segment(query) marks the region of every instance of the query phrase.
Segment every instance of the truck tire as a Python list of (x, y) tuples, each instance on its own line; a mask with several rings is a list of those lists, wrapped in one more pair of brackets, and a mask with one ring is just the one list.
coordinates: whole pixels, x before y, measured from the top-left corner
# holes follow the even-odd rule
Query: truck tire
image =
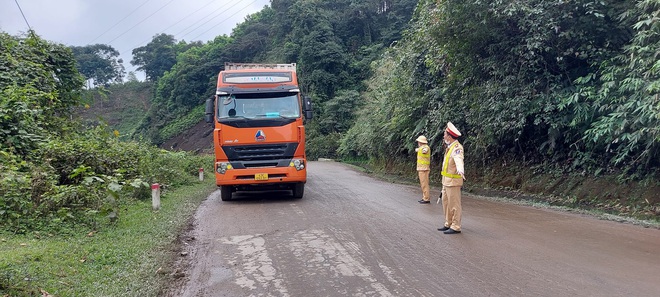
[(232, 200), (232, 187), (230, 186), (221, 186), (221, 200), (224, 201), (228, 201)]
[(296, 183), (293, 187), (292, 191), (293, 193), (293, 197), (297, 199), (299, 199), (303, 198), (304, 193), (304, 189), (305, 183)]

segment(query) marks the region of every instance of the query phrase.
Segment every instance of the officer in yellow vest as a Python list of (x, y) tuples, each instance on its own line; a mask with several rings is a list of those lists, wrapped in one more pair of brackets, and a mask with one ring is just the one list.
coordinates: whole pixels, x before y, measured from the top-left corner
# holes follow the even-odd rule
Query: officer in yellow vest
[(443, 141), (447, 147), (444, 155), (442, 169), (442, 186), (441, 197), (445, 219), (444, 226), (437, 229), (445, 234), (454, 234), (461, 233), (461, 188), (465, 179), (464, 170), (464, 152), (463, 147), (456, 139), (462, 135), (457, 128), (449, 121), (444, 132), (444, 136)]
[(430, 167), (431, 151), (428, 145), (428, 141), (426, 137), (422, 135), (416, 139), (418, 146), (415, 150), (417, 153), (417, 169), (418, 173), (423, 197), (418, 202), (422, 204), (430, 203), (430, 192), (429, 181)]

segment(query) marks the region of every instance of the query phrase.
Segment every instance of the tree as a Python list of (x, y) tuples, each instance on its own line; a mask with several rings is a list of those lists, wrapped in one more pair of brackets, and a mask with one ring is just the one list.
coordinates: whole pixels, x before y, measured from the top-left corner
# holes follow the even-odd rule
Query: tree
[[(576, 1), (508, 0), (491, 2), (477, 1), (444, 2), (426, 1), (428, 6), (438, 6), (420, 13), (419, 31), (412, 40), (418, 47), (427, 50), (419, 68), (428, 68), (436, 83), (421, 87), (428, 90), (429, 99), (434, 101), (432, 109), (433, 118), (461, 118), (459, 124), (473, 133), (480, 142), (473, 145), (474, 150), (491, 157), (501, 154), (515, 154), (525, 160), (552, 160), (556, 163), (576, 156), (575, 144), (582, 137), (583, 131), (569, 127), (572, 120), (571, 112), (559, 109), (562, 99), (570, 96), (575, 90), (573, 81), (584, 74), (596, 71), (593, 65), (616, 55), (631, 36), (626, 24), (616, 20), (633, 1), (602, 1), (580, 0)], [(425, 47), (431, 35), (432, 46)]]
[(317, 121), (320, 122), (321, 130), (326, 133), (336, 132), (341, 133), (346, 132), (354, 122), (355, 114), (360, 104), (360, 95), (357, 91), (351, 90), (343, 90), (338, 92), (337, 96), (325, 102), (323, 107), (324, 113), (323, 117)]
[(270, 36), (272, 31), (272, 24), (277, 23), (274, 11), (270, 7), (266, 7), (260, 11), (246, 17), (244, 22), (237, 25), (232, 31), (233, 43), (229, 44), (226, 53), (230, 55), (231, 61), (226, 62), (245, 62), (268, 63), (282, 63), (286, 61), (271, 60), (266, 56), (272, 47), (276, 46)]
[(132, 50), (133, 58), (130, 63), (135, 66), (138, 66), (137, 70), (144, 71), (147, 79), (151, 81), (155, 81), (162, 77), (165, 72), (170, 70), (176, 63), (176, 56), (178, 53), (178, 47), (173, 35), (168, 35), (163, 33), (154, 36), (151, 42), (144, 46), (136, 48)]
[[(158, 79), (152, 114), (144, 123), (143, 131), (163, 125), (198, 104), (213, 90), (213, 79), (222, 68), (222, 62), (296, 63), (302, 91), (313, 97), (315, 102), (317, 120), (309, 127), (310, 138), (330, 131), (334, 135), (322, 144), (333, 142), (336, 147), (339, 134), (353, 124), (354, 117), (346, 116), (341, 123), (335, 122), (334, 115), (347, 115), (348, 111), (356, 109), (357, 100), (348, 100), (359, 96), (345, 95), (364, 90), (363, 80), (369, 76), (371, 69), (370, 64), (381, 56), (382, 52), (408, 27), (408, 22), (417, 2), (416, 0), (344, 0), (332, 1), (272, 0), (271, 6), (247, 17), (243, 23), (237, 25), (230, 37), (224, 37), (225, 46), (216, 46), (210, 51), (175, 51), (177, 64), (167, 69), (168, 73), (163, 75), (147, 72), (149, 79)], [(160, 47), (173, 46), (174, 40), (161, 35), (156, 37), (149, 45), (135, 50), (132, 64), (141, 66), (140, 70), (150, 70), (154, 44), (161, 40)], [(327, 108), (328, 116), (323, 116)]]
[(94, 85), (102, 85), (106, 86), (112, 82), (121, 82), (125, 73), (122, 59), (119, 58), (119, 52), (109, 45), (101, 44), (81, 46), (72, 46), (71, 49), (76, 60), (76, 65), (79, 72), (89, 81)]
[(203, 103), (214, 91), (218, 73), (228, 59), (225, 48), (231, 39), (225, 36), (218, 36), (212, 41), (202, 46), (191, 48), (177, 56), (177, 63), (157, 81), (151, 107), (145, 119), (135, 133), (149, 134), (152, 141), (156, 143), (165, 140), (159, 138), (156, 127), (163, 127), (184, 113)]
[(127, 81), (130, 82), (137, 82), (138, 80), (136, 75), (135, 72), (131, 71), (127, 74)]
[(660, 51), (660, 20), (657, 16), (660, 12), (660, 2), (652, 0), (639, 1), (623, 15), (623, 20), (633, 23), (634, 37), (617, 57), (601, 62), (599, 72), (591, 73), (577, 80), (580, 91), (564, 102), (564, 108), (573, 111), (573, 126), (580, 129), (587, 150), (603, 158), (612, 165), (633, 169), (648, 169), (657, 168), (660, 164), (660, 63), (657, 56)]
[(0, 86), (0, 151), (7, 151), (16, 153), (20, 155), (26, 155), (40, 143), (66, 129), (66, 116), (70, 114), (72, 108), (82, 103), (80, 93), (83, 83), (83, 78), (77, 71), (74, 58), (70, 49), (62, 45), (49, 42), (42, 39), (31, 31), (27, 37), (14, 37), (4, 33), (0, 33)]
[[(527, 0), (482, 1), (446, 1), (422, 0), (416, 9), (410, 30), (389, 50), (384, 59), (374, 63), (375, 75), (364, 98), (369, 109), (342, 139), (342, 153), (392, 158), (392, 152), (405, 152), (411, 145), (410, 136), (428, 132), (432, 142), (440, 136), (432, 134), (441, 131), (447, 120), (451, 120), (467, 132), (465, 142), (475, 156), (482, 156), (483, 163), (511, 156), (523, 162), (546, 162), (570, 169), (583, 170), (594, 164), (602, 165), (608, 157), (607, 151), (626, 147), (618, 157), (640, 153), (639, 164), (658, 164), (650, 161), (658, 156), (657, 130), (648, 125), (657, 123), (652, 116), (658, 110), (651, 105), (657, 93), (642, 94), (641, 89), (653, 90), (657, 47), (652, 36), (658, 36), (653, 17), (641, 18), (637, 27), (649, 27), (639, 35), (641, 43), (633, 45), (623, 57), (630, 57), (630, 62), (621, 64), (638, 72), (615, 71), (601, 66), (613, 64), (612, 58), (618, 56), (632, 36), (632, 21), (618, 18), (624, 13), (629, 14), (636, 1), (595, 1), (587, 0), (565, 1)], [(584, 82), (600, 69), (611, 76), (600, 93), (583, 101), (574, 98), (577, 78)], [(595, 92), (599, 87), (592, 78), (583, 93)], [(658, 9), (645, 0), (648, 16)], [(594, 120), (604, 113), (610, 113), (591, 128), (587, 130)], [(584, 143), (597, 138), (599, 143), (593, 146)], [(604, 101), (604, 94), (615, 95)], [(369, 139), (368, 135), (379, 135), (374, 139)], [(623, 100), (630, 105), (619, 106)], [(635, 148), (644, 144), (644, 150)]]

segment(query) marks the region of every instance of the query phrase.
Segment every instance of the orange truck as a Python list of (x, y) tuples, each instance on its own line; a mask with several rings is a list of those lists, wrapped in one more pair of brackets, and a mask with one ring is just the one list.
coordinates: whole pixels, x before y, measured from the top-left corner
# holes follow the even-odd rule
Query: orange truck
[(288, 64), (225, 63), (225, 69), (219, 73), (215, 96), (206, 101), (205, 120), (209, 123), (214, 123), (213, 137), (214, 141), (216, 185), (220, 188), (222, 201), (232, 200), (232, 194), (237, 191), (248, 191), (291, 190), (294, 198), (303, 198), (306, 179), (305, 129), (304, 123), (312, 119), (312, 104), (309, 96), (302, 96), (298, 82), (295, 63)]

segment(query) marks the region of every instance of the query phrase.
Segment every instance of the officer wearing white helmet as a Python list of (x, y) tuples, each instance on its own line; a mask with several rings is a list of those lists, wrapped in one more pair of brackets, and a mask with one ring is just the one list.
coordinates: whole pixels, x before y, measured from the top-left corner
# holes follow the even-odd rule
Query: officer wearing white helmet
[(461, 188), (465, 179), (464, 166), (464, 153), (463, 146), (458, 142), (457, 138), (461, 136), (460, 131), (449, 121), (444, 132), (443, 141), (447, 147), (444, 155), (442, 167), (442, 188), (441, 197), (445, 220), (443, 227), (437, 229), (445, 234), (454, 234), (461, 233)]
[(428, 141), (426, 137), (422, 135), (416, 139), (418, 146), (415, 150), (417, 154), (417, 169), (419, 177), (421, 187), (422, 191), (422, 199), (417, 202), (423, 204), (430, 203), (430, 194), (429, 179), (430, 169), (431, 151), (428, 145)]

